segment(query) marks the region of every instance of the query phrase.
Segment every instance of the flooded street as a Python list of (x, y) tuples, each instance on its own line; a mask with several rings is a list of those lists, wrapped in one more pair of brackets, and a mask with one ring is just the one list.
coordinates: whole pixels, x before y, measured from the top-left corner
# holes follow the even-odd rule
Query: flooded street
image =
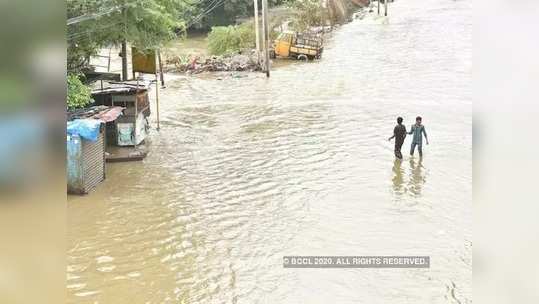
[[(320, 62), (280, 64), (267, 80), (263, 73), (231, 73), (197, 76), (168, 76), (166, 89), (161, 90), (161, 131), (151, 130), (150, 154), (143, 162), (110, 164), (107, 168), (107, 180), (88, 196), (68, 198), (68, 302), (72, 303), (472, 303), (472, 229), (472, 169), (471, 2), (443, 0), (402, 0), (391, 3), (387, 24), (370, 18), (354, 21), (339, 28), (327, 42)], [(284, 269), (282, 264), (284, 255), (430, 255), (431, 269)], [(408, 130), (417, 115), (421, 115), (430, 141), (422, 159), (409, 157), (410, 137), (405, 140), (402, 162), (394, 160), (393, 142), (389, 142), (397, 116), (402, 116)]]

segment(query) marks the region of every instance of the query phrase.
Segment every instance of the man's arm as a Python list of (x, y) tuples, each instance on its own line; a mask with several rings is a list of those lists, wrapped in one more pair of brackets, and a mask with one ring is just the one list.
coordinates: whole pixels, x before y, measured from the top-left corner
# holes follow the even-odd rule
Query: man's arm
[(413, 124), (410, 130), (407, 134), (412, 134), (414, 130), (414, 127)]
[(425, 127), (423, 125), (422, 132), (424, 134), (426, 141), (427, 144), (429, 144), (429, 143)]
[(390, 140), (396, 137), (397, 130), (397, 127), (394, 128), (393, 136), (389, 137), (388, 140), (388, 141), (392, 141)]

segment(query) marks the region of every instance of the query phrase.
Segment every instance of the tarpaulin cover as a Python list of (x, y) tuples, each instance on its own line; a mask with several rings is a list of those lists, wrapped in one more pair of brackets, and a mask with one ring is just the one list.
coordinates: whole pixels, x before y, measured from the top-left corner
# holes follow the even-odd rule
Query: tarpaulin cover
[(100, 120), (92, 119), (76, 119), (78, 120), (68, 121), (67, 124), (67, 133), (73, 135), (78, 135), (83, 138), (91, 141), (95, 141), (98, 139), (100, 128), (101, 123), (104, 123)]

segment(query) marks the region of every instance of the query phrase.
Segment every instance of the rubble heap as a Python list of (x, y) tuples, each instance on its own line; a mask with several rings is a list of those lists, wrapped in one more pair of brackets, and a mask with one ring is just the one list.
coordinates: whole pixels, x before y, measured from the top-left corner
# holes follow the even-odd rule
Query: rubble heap
[(198, 73), (205, 72), (232, 71), (258, 71), (262, 69), (258, 62), (256, 53), (253, 51), (249, 53), (225, 55), (223, 56), (213, 56), (206, 58), (202, 58), (199, 56), (191, 56), (188, 58), (183, 58), (179, 56), (176, 56), (166, 59), (167, 71), (172, 72)]

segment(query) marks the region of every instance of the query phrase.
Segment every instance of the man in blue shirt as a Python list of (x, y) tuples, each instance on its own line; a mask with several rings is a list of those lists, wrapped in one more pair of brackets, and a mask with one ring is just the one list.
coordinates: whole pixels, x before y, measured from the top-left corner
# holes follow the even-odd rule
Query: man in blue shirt
[(429, 143), (425, 129), (424, 125), (420, 124), (422, 123), (422, 119), (420, 116), (416, 117), (416, 124), (412, 125), (411, 130), (407, 133), (409, 134), (413, 134), (413, 137), (411, 147), (410, 155), (413, 156), (416, 145), (418, 148), (419, 154), (421, 158), (422, 154), (422, 137), (424, 133), (427, 145), (429, 144)]

